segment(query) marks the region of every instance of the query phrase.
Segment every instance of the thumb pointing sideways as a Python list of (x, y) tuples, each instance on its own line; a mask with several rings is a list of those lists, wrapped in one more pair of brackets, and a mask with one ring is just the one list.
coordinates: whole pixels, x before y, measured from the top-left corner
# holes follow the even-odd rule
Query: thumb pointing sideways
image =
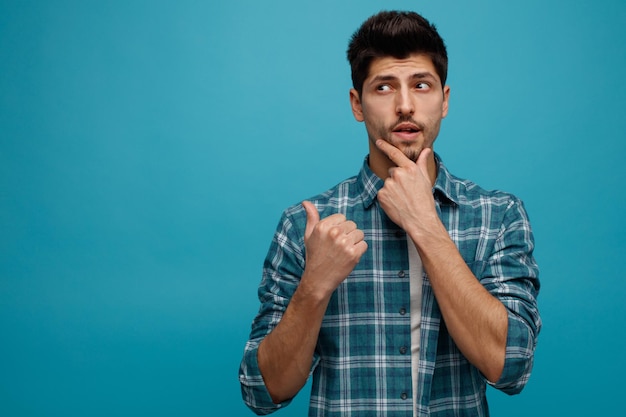
[(307, 220), (305, 232), (305, 239), (309, 237), (313, 231), (314, 228), (320, 220), (319, 214), (314, 204), (308, 201), (302, 201), (302, 205), (306, 212)]

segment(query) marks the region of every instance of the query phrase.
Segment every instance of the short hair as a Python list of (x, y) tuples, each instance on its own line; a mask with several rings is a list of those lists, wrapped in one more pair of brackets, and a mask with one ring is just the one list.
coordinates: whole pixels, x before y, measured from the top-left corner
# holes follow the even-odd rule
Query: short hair
[(436, 27), (418, 13), (407, 11), (383, 11), (368, 18), (352, 36), (350, 40), (347, 52), (347, 57), (350, 64), (353, 86), (361, 96), (364, 81), (368, 75), (371, 62), (375, 59), (389, 56), (399, 59), (403, 59), (414, 53), (423, 53), (430, 57), (443, 86), (446, 82), (448, 61), (445, 43), (438, 33)]

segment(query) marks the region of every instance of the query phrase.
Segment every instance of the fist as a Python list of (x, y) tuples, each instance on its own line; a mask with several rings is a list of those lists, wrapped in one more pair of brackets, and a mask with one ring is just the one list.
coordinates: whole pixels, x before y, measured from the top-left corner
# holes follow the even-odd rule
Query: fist
[(351, 272), (358, 263), (361, 257), (366, 251), (368, 246), (364, 239), (364, 234), (353, 221), (347, 220), (343, 214), (334, 214), (321, 220), (317, 208), (310, 202), (306, 201), (302, 203), (307, 215), (307, 220), (305, 232), (306, 263), (302, 281), (305, 281), (324, 295), (330, 295)]

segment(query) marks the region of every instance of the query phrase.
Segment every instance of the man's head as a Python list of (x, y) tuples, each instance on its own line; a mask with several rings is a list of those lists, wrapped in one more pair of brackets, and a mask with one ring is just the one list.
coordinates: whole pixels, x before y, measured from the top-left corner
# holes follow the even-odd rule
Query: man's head
[(363, 83), (367, 77), (372, 60), (385, 57), (405, 58), (413, 54), (424, 54), (430, 57), (443, 86), (446, 82), (448, 61), (446, 48), (443, 40), (439, 35), (434, 26), (416, 12), (383, 11), (367, 19), (357, 31), (352, 35), (347, 52), (347, 57), (351, 67), (353, 86), (360, 95), (362, 91)]
[[(441, 120), (447, 116), (450, 88), (445, 85), (447, 70), (447, 56), (444, 43), (432, 25), (416, 13), (408, 12), (381, 12), (367, 20), (352, 37), (348, 53), (352, 68), (354, 88), (350, 90), (350, 100), (353, 114), (356, 120), (365, 124), (369, 140), (369, 167), (383, 179), (394, 164), (385, 152), (376, 145), (377, 140), (382, 140), (401, 150), (408, 159), (416, 162), (423, 149), (432, 148), (439, 133)], [(435, 170), (435, 162), (431, 152), (429, 160), (429, 170)]]

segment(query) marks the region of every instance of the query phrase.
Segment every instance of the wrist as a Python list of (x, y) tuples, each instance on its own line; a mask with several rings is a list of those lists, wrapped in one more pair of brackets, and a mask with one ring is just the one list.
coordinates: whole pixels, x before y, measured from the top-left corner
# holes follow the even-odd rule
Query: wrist
[(310, 307), (321, 307), (325, 308), (329, 301), (334, 289), (327, 288), (322, 285), (323, 281), (318, 277), (310, 275), (305, 269), (299, 285), (294, 294), (293, 298), (296, 302), (308, 305)]
[(441, 240), (449, 240), (449, 235), (445, 227), (439, 218), (435, 213), (434, 215), (420, 217), (419, 221), (413, 222), (404, 229), (407, 234), (414, 240), (416, 244), (420, 243), (425, 244), (430, 243), (434, 243)]

